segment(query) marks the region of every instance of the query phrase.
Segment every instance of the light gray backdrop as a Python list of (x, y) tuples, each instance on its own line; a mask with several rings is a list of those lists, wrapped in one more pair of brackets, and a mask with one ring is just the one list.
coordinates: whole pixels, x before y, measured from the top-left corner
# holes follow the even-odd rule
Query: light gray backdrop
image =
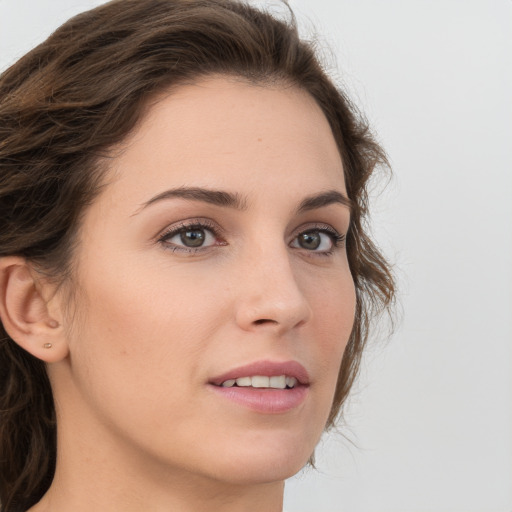
[[(365, 360), (362, 375), (348, 407), (341, 433), (324, 437), (317, 452), (318, 471), (307, 470), (288, 481), (284, 507), (291, 512), (512, 512), (512, 12), (512, 0), (290, 0), (307, 35), (315, 26), (331, 65), (337, 58), (336, 74), (368, 116), (390, 156), (395, 177), (384, 192), (375, 191), (375, 235), (388, 255), (395, 261), (400, 283), (403, 319), (396, 335), (387, 344), (375, 340)], [(6, 67), (73, 14), (99, 4), (101, 0), (0, 0), (0, 70)]]

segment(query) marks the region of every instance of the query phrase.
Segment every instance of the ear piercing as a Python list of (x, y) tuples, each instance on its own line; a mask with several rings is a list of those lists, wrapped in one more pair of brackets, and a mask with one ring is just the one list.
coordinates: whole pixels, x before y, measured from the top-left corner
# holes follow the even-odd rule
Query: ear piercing
[(45, 343), (43, 346), (43, 348), (48, 349), (52, 348), (52, 343)]

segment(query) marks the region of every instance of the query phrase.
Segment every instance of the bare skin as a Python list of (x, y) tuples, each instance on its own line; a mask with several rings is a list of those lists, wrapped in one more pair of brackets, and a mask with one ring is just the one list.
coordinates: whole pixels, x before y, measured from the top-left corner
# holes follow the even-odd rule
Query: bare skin
[[(110, 162), (106, 187), (85, 213), (79, 236), (72, 287), (79, 290), (70, 312), (63, 291), (52, 295), (49, 284), (38, 282), (37, 288), (45, 308), (38, 318), (53, 322), (44, 332), (54, 346), (45, 352), (16, 332), (13, 338), (41, 358), (46, 358), (58, 416), (58, 463), (51, 489), (30, 512), (138, 512), (281, 511), (285, 480), (304, 466), (322, 434), (332, 403), (340, 363), (354, 320), (355, 294), (343, 240), (349, 226), (350, 211), (340, 198), (346, 195), (342, 163), (327, 120), (312, 98), (295, 88), (257, 86), (216, 77), (183, 87), (156, 102), (123, 148)], [(307, 395), (299, 405), (279, 414), (262, 413), (226, 399), (212, 389), (211, 379), (237, 367), (258, 361), (298, 361), (309, 373)], [(210, 192), (225, 192), (232, 203), (220, 204)], [(12, 272), (33, 277), (20, 261)], [(186, 238), (188, 232), (201, 237), (201, 242)]]

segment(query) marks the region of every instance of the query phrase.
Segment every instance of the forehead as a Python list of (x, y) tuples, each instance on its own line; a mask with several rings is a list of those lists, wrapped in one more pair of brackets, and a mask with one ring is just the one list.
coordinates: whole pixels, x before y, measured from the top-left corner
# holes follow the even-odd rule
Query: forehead
[(305, 188), (345, 190), (342, 162), (327, 119), (320, 108), (309, 94), (297, 88), (283, 85), (270, 86), (256, 85), (224, 78), (210, 78), (191, 85), (185, 85), (159, 97), (150, 107), (141, 122), (125, 142), (122, 152), (111, 161), (111, 170), (116, 176), (115, 182), (129, 194), (130, 187), (134, 193), (134, 200), (170, 186), (199, 186), (225, 189), (250, 194), (264, 185), (268, 188), (294, 188), (298, 180)]

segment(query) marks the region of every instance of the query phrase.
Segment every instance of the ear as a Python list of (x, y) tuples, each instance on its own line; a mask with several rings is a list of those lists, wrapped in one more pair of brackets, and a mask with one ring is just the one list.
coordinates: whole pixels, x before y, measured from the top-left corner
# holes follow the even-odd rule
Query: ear
[(24, 258), (8, 256), (0, 259), (0, 318), (7, 333), (18, 345), (37, 358), (49, 363), (60, 361), (68, 355), (68, 347), (62, 324), (62, 320), (59, 308), (54, 307), (50, 308), (51, 286), (39, 279), (33, 267)]

